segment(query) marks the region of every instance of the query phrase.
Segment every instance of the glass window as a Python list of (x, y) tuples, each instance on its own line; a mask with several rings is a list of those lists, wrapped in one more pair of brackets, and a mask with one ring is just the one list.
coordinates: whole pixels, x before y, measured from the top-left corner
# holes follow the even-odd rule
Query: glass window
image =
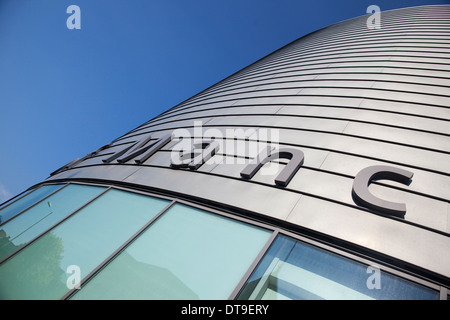
[(0, 227), (0, 261), (26, 244), (37, 236), (41, 234), (79, 208), (84, 204), (106, 189), (102, 187), (97, 187), (71, 184), (55, 193), (16, 217), (8, 221)]
[(72, 280), (77, 278), (81, 279), (92, 271), (157, 214), (168, 205), (169, 201), (154, 198), (118, 190), (111, 189), (78, 212), (0, 265), (0, 299), (61, 299), (71, 288)]
[(5, 207), (10, 204), (16, 201), (22, 197), (38, 189), (34, 189), (32, 190), (27, 190), (18, 195), (14, 197), (10, 198), (7, 200), (1, 203), (0, 204), (0, 211)]
[(282, 235), (277, 237), (239, 295), (237, 299), (268, 299), (272, 300), (291, 299), (301, 300), (306, 299), (354, 300), (361, 299), (382, 299), (407, 300), (418, 299), (422, 300), (429, 299), (438, 299), (438, 292), (367, 265), (349, 259)]
[(75, 299), (227, 299), (268, 240), (272, 232), (267, 230), (181, 204), (176, 204), (159, 218), (142, 234), (78, 291), (71, 297)]
[(43, 186), (32, 191), (26, 195), (20, 198), (8, 205), (6, 204), (0, 211), (0, 223), (3, 223), (29, 207), (47, 196), (58, 189), (62, 187), (62, 185), (49, 185), (47, 186)]

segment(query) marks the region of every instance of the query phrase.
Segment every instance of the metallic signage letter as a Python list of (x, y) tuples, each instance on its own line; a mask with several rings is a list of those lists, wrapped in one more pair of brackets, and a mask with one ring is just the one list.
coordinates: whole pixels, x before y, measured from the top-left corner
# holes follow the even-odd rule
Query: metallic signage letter
[(109, 163), (117, 158), (117, 162), (121, 163), (125, 163), (130, 160), (139, 156), (141, 156), (134, 161), (138, 164), (145, 162), (149, 158), (157, 151), (166, 144), (171, 141), (171, 134), (167, 134), (153, 143), (149, 144), (152, 138), (151, 136), (145, 136), (136, 141), (133, 145), (118, 152), (114, 154), (108, 158), (103, 160), (104, 163)]
[[(203, 164), (216, 154), (215, 153), (219, 150), (219, 143), (214, 140), (205, 141), (194, 143), (194, 150), (187, 152), (180, 152), (178, 159), (172, 158), (171, 166), (174, 168), (188, 168), (192, 170), (196, 170)], [(195, 149), (201, 149), (199, 152)]]
[(240, 174), (243, 178), (247, 179), (251, 179), (262, 166), (267, 163), (273, 160), (280, 158), (289, 159), (290, 161), (286, 166), (275, 179), (275, 184), (279, 186), (286, 187), (292, 178), (304, 162), (304, 155), (302, 151), (295, 149), (286, 148), (272, 151), (270, 147), (266, 147), (268, 148), (262, 152), (249, 164), (244, 168)]
[(95, 156), (102, 151), (108, 148), (110, 146), (106, 145), (104, 146), (93, 152), (92, 152), (81, 158), (78, 158), (61, 167), (50, 174), (50, 176), (56, 175), (56, 174), (71, 168), (88, 159), (94, 156)]
[(370, 166), (360, 171), (356, 176), (353, 184), (352, 195), (356, 203), (368, 208), (371, 209), (400, 217), (404, 217), (406, 210), (406, 205), (402, 203), (397, 203), (384, 200), (375, 196), (369, 191), (368, 187), (372, 181), (383, 179), (391, 180), (402, 183), (406, 185), (410, 184), (413, 174), (414, 173), (401, 169), (389, 166), (379, 166)]
[[(136, 164), (142, 164), (156, 152), (165, 145), (170, 142), (172, 138), (171, 134), (168, 134), (147, 145), (151, 141), (151, 136), (144, 137), (137, 141), (130, 147), (126, 147), (122, 150), (112, 155), (106, 159), (101, 160), (105, 163), (109, 163), (116, 159), (120, 163), (124, 163), (138, 156), (135, 160)], [(88, 159), (98, 155), (103, 151), (113, 146), (109, 145), (104, 146), (80, 159), (76, 159), (58, 169), (49, 175), (52, 176), (63, 171), (74, 167), (75, 166)]]

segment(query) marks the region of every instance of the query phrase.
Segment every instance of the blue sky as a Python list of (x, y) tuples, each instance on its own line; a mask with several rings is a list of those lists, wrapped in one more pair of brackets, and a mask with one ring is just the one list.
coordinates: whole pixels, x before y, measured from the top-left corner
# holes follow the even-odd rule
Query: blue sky
[[(74, 159), (93, 151), (150, 119), (286, 44), (308, 33), (337, 22), (365, 14), (368, 6), (374, 4), (385, 10), (428, 4), (448, 4), (450, 0), (432, 1), (406, 0), (345, 0), (148, 0), (0, 0), (0, 203), (48, 177), (49, 173)], [(65, 11), (72, 4), (81, 8), (81, 29), (68, 30), (65, 22), (70, 15)]]

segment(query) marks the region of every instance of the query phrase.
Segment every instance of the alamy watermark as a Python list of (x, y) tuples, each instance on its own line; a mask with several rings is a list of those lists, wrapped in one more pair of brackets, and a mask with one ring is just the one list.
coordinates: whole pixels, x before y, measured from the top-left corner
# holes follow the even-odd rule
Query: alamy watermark
[(80, 289), (81, 287), (81, 270), (79, 266), (77, 265), (69, 265), (66, 269), (66, 274), (68, 274), (67, 280), (66, 281), (66, 285), (69, 290), (76, 289)]
[(381, 289), (381, 271), (379, 267), (373, 266), (368, 266), (367, 270), (366, 271), (367, 274), (371, 275), (367, 278), (366, 283), (367, 288), (371, 290), (376, 289)]
[(70, 14), (66, 21), (66, 25), (69, 30), (76, 29), (81, 29), (81, 10), (79, 6), (75, 5), (71, 5), (67, 7), (66, 12), (66, 13)]
[[(171, 160), (172, 166), (179, 167), (188, 166), (192, 168), (196, 165), (207, 162), (210, 164), (227, 164), (231, 165), (240, 164), (248, 164), (256, 157), (266, 150), (273, 150), (279, 147), (279, 130), (271, 128), (250, 128), (246, 129), (238, 128), (204, 128), (202, 121), (195, 121), (193, 129), (175, 129), (172, 135), (172, 139), (180, 141), (172, 148), (171, 155)], [(279, 163), (274, 161), (269, 163), (261, 169), (261, 174), (266, 175), (275, 174), (278, 170)]]
[(379, 6), (375, 5), (371, 5), (367, 8), (366, 13), (371, 14), (366, 21), (366, 25), (368, 29), (372, 30), (376, 29), (381, 29), (381, 11)]

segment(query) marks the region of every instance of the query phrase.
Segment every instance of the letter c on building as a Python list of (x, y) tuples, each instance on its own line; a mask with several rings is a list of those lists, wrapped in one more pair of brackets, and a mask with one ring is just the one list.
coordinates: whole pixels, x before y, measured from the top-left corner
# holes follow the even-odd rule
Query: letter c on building
[(402, 203), (397, 203), (384, 200), (375, 196), (369, 191), (368, 187), (372, 181), (383, 179), (393, 180), (394, 181), (409, 185), (412, 179), (413, 173), (406, 170), (401, 169), (389, 166), (384, 166), (381, 165), (377, 166), (370, 166), (360, 171), (356, 176), (353, 184), (352, 195), (355, 202), (367, 208), (384, 213), (397, 216), (403, 218), (406, 212), (406, 205)]

